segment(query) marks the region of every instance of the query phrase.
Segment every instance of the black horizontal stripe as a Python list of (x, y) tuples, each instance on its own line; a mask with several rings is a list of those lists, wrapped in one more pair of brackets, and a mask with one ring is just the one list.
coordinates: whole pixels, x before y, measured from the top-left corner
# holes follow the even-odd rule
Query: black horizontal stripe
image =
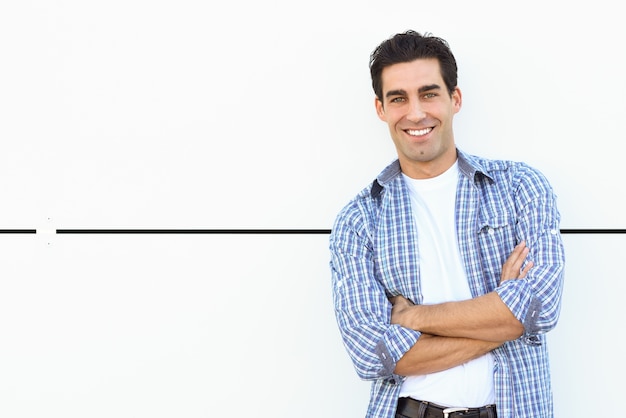
[(626, 234), (626, 229), (561, 229), (561, 234)]
[[(88, 228), (81, 228), (77, 229), (51, 229), (49, 232), (59, 234), (217, 234), (237, 234), (244, 235), (259, 234), (282, 235), (311, 235), (330, 234), (332, 229), (240, 229), (234, 228), (212, 229), (153, 229), (131, 228), (127, 229), (111, 228), (102, 228), (98, 229)], [(626, 229), (590, 229), (592, 228), (582, 229), (568, 228), (559, 230), (563, 234), (626, 234)], [(37, 234), (37, 229), (0, 229), (0, 234)]]
[(331, 230), (323, 229), (56, 229), (57, 234), (330, 234)]

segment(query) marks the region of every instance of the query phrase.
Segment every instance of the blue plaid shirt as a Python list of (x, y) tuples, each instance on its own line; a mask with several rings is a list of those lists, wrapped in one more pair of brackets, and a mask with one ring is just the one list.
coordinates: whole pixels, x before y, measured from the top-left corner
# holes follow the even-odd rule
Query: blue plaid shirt
[[(564, 253), (559, 227), (560, 217), (552, 188), (542, 174), (524, 163), (490, 160), (468, 155), (458, 150), (459, 180), (456, 201), (456, 223), (459, 246), (473, 297), (479, 296), (495, 290), (514, 315), (524, 324), (525, 332), (519, 339), (508, 342), (493, 351), (495, 360), (494, 377), (498, 418), (553, 418), (553, 404), (545, 333), (554, 328), (559, 316), (563, 283)], [(419, 259), (417, 237), (408, 190), (401, 175), (399, 163), (395, 161), (384, 170), (371, 185), (349, 202), (338, 215), (330, 236), (332, 283), (335, 313), (344, 344), (359, 377), (373, 382), (367, 418), (394, 418), (403, 376), (394, 375), (395, 364), (419, 339), (421, 332), (390, 324), (391, 306), (387, 296), (400, 294), (419, 304), (421, 300)], [(499, 285), (502, 266), (516, 244), (526, 240), (534, 266), (524, 279), (509, 280)]]

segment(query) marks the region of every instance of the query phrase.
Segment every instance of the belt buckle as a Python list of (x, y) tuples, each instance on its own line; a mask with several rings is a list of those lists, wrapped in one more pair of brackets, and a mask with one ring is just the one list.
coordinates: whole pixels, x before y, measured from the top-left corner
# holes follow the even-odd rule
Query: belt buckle
[(446, 408), (442, 411), (443, 413), (443, 418), (449, 418), (449, 416), (451, 413), (458, 412), (464, 412), (469, 411), (469, 408), (457, 407), (449, 407), (451, 408)]

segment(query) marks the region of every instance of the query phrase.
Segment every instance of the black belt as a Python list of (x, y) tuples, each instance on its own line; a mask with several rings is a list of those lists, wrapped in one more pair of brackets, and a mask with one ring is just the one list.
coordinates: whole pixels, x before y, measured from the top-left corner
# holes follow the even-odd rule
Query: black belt
[(415, 400), (411, 398), (399, 398), (396, 414), (401, 417), (414, 418), (451, 418), (455, 417), (474, 418), (497, 418), (495, 405), (489, 405), (477, 408), (464, 408), (450, 407), (448, 408), (424, 401)]

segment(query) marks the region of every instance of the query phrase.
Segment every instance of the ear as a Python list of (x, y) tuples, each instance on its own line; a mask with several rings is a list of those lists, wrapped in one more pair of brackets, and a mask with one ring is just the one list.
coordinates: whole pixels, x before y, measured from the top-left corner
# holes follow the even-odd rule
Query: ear
[(386, 122), (386, 119), (385, 112), (383, 104), (378, 98), (379, 97), (375, 97), (375, 105), (376, 111), (378, 116), (381, 120)]
[(461, 90), (457, 87), (456, 87), (452, 95), (452, 97), (453, 105), (455, 109), (455, 113), (459, 112), (462, 106), (462, 95)]

